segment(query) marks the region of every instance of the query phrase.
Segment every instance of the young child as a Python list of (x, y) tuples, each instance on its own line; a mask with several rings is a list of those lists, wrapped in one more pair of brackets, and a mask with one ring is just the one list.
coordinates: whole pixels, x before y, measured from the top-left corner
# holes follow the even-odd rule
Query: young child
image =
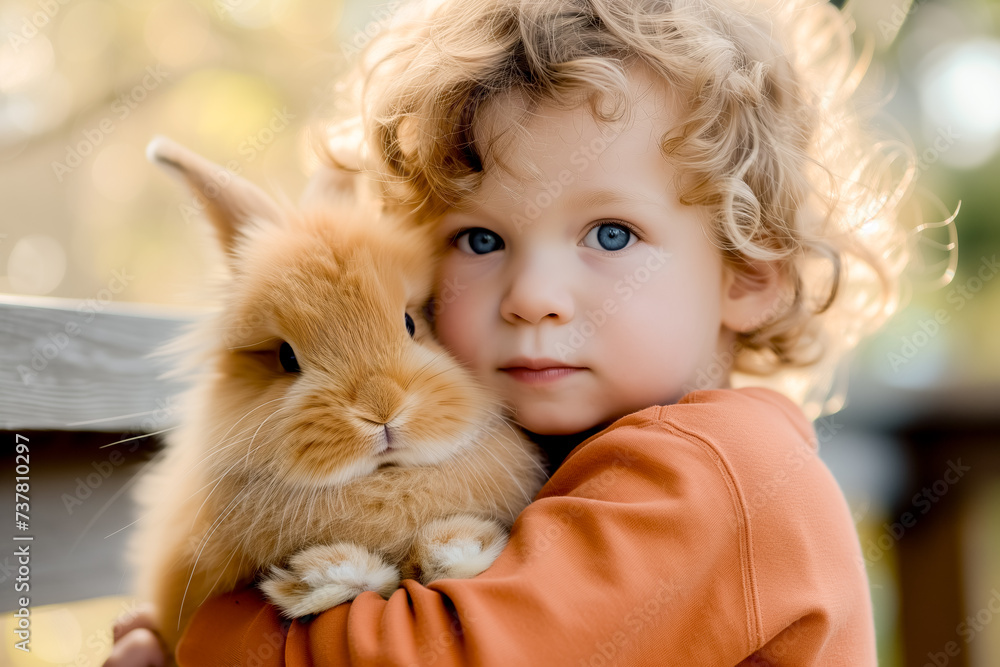
[[(860, 73), (852, 64), (848, 27), (836, 9), (822, 2), (740, 0), (444, 0), (398, 21), (379, 35), (359, 69), (368, 152), (358, 162), (378, 175), (385, 201), (433, 228), (444, 248), (432, 315), (440, 341), (507, 400), (515, 420), (547, 448), (554, 474), (514, 525), (508, 545), (491, 568), (474, 579), (405, 584), (386, 601), (372, 592), (289, 628), (253, 589), (209, 600), (194, 618), (177, 652), (181, 665), (875, 665), (873, 616), (864, 566), (848, 505), (817, 452), (817, 438), (802, 409), (783, 394), (761, 387), (730, 388), (730, 376), (786, 383), (799, 401), (829, 385), (827, 368), (892, 310), (904, 253), (896, 210), (907, 189), (892, 178), (891, 160), (863, 135), (850, 96)], [(128, 653), (151, 638), (141, 618), (123, 626), (111, 665), (129, 664)]]

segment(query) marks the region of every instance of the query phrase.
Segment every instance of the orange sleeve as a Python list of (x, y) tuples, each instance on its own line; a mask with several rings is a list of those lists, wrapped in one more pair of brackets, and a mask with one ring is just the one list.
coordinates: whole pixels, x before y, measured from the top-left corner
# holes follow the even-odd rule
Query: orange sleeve
[[(252, 590), (210, 599), (196, 614), (177, 651), (180, 665), (286, 665), (293, 667), (336, 665), (461, 665), (744, 664), (799, 665), (874, 665), (874, 637), (866, 582), (851, 518), (838, 488), (812, 448), (804, 445), (813, 432), (796, 408), (767, 394), (726, 390), (697, 393), (676, 406), (658, 406), (629, 415), (577, 447), (515, 522), (507, 548), (487, 571), (472, 579), (436, 581), (426, 587), (410, 579), (386, 601), (370, 591), (305, 623), (295, 621), (286, 633), (274, 611)], [(761, 477), (773, 483), (772, 468), (786, 471), (783, 482), (769, 485), (768, 503), (754, 501)], [(775, 459), (770, 468), (757, 459)]]

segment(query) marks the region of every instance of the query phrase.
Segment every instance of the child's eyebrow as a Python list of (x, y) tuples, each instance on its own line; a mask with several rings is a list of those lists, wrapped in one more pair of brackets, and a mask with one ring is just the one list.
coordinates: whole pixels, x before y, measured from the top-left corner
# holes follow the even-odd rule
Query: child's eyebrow
[(617, 189), (598, 189), (584, 192), (570, 199), (572, 203), (577, 203), (585, 207), (596, 207), (608, 204), (615, 204), (633, 201), (634, 197), (628, 195)]
[(609, 204), (629, 204), (642, 203), (655, 204), (659, 202), (644, 192), (630, 192), (615, 188), (600, 188), (581, 192), (570, 197), (568, 201), (572, 204), (581, 206), (585, 208), (598, 207)]

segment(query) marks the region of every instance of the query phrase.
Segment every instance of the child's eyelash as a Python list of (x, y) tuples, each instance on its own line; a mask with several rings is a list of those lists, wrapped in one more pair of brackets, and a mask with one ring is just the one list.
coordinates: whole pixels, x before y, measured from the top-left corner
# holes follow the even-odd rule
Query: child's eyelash
[(586, 232), (588, 234), (594, 229), (609, 224), (622, 227), (628, 230), (639, 240), (643, 240), (643, 237), (636, 226), (623, 220), (615, 219), (602, 219), (589, 227)]
[(454, 245), (457, 240), (461, 235), (470, 230), (478, 228), (474, 226), (467, 226), (460, 229), (453, 233), (448, 237), (447, 244), (450, 246)]
[(461, 236), (472, 230), (483, 229), (502, 241), (503, 237), (496, 232), (488, 228), (477, 225), (472, 225), (470, 226), (463, 227), (450, 234), (446, 238), (446, 243), (447, 247), (454, 247)]

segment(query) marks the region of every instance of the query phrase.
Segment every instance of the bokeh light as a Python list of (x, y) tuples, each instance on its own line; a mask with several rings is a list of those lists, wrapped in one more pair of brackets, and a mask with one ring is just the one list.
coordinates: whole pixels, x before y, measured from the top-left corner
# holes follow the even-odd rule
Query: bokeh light
[(205, 12), (191, 3), (174, 0), (163, 0), (154, 5), (147, 16), (145, 24), (145, 40), (153, 56), (166, 67), (172, 69), (184, 68), (201, 60), (203, 51), (209, 42), (209, 22)]
[[(920, 88), (921, 102), (927, 118), (930, 142), (939, 141), (938, 137), (947, 137), (938, 151), (940, 159), (951, 165), (967, 169), (980, 166), (993, 156), (1000, 142), (1000, 41), (983, 39), (961, 44), (942, 47), (945, 52), (930, 63), (923, 74)], [(954, 140), (954, 146), (947, 146), (949, 140)]]
[(150, 175), (144, 153), (134, 145), (123, 143), (115, 143), (103, 146), (94, 158), (92, 172), (93, 185), (102, 195), (114, 202), (125, 203), (139, 197)]
[(44, 35), (35, 33), (30, 39), (20, 37), (17, 33), (7, 33), (14, 34), (16, 39), (5, 39), (0, 48), (0, 92), (13, 92), (33, 81), (52, 73), (55, 62), (55, 54), (51, 41)]
[(18, 131), (26, 135), (38, 134), (56, 127), (65, 121), (70, 111), (72, 102), (72, 92), (70, 82), (60, 73), (56, 72), (47, 77), (36, 79), (23, 86), (16, 92), (11, 93), (7, 99), (6, 112), (7, 121)]
[(117, 14), (109, 2), (98, 0), (82, 0), (67, 7), (57, 27), (54, 31), (56, 48), (60, 54), (72, 54), (72, 60), (84, 63), (91, 63), (103, 54), (112, 46), (119, 23)]
[(66, 255), (61, 244), (56, 239), (43, 235), (31, 235), (20, 238), (15, 243), (7, 261), (7, 277), (12, 290), (26, 294), (43, 295), (51, 293), (61, 284), (66, 271)]

